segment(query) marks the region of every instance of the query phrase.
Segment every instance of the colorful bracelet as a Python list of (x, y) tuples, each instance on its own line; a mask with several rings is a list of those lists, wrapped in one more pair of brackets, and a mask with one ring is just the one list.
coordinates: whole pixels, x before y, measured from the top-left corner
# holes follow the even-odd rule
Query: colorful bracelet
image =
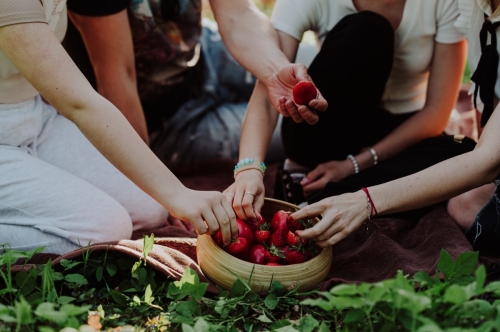
[(239, 161), (235, 166), (234, 170), (234, 174), (235, 178), (236, 176), (239, 172), (251, 169), (256, 169), (260, 171), (264, 174), (267, 168), (264, 162), (257, 162), (252, 158), (244, 158)]

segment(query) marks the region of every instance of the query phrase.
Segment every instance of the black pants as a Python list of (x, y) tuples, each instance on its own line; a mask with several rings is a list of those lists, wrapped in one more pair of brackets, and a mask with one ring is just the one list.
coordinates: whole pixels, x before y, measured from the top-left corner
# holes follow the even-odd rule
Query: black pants
[(344, 17), (327, 35), (321, 49), (308, 70), (311, 77), (329, 104), (328, 110), (319, 113), (319, 122), (312, 126), (305, 123), (297, 124), (290, 118), (285, 118), (282, 127), (282, 135), (286, 156), (295, 162), (311, 169), (322, 163), (334, 160), (344, 160), (348, 154), (357, 154), (362, 148), (373, 145), (385, 137), (413, 114), (393, 115), (381, 107), (382, 96), (392, 68), (394, 53), (394, 31), (387, 19), (376, 13), (366, 11)]

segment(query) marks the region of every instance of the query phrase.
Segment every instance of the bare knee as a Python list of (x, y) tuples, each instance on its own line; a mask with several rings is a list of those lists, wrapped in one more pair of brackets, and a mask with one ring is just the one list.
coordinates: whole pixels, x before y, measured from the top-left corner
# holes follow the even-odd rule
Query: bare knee
[(464, 193), (451, 199), (448, 204), (448, 212), (460, 227), (463, 230), (468, 229), (473, 223), (477, 215), (480, 211), (487, 203), (493, 194), (495, 189), (495, 184), (491, 183), (486, 185), (479, 187)]

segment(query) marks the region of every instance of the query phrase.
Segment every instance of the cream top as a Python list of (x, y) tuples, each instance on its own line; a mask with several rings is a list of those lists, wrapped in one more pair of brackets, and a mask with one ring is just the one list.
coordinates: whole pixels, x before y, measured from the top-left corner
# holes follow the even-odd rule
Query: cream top
[[(66, 0), (0, 0), (0, 27), (16, 24), (39, 22), (48, 23), (60, 41), (64, 38), (67, 25)], [(0, 104), (5, 104), (21, 102), (35, 97), (38, 93), (26, 79), (21, 75), (17, 69), (7, 57), (0, 48)]]

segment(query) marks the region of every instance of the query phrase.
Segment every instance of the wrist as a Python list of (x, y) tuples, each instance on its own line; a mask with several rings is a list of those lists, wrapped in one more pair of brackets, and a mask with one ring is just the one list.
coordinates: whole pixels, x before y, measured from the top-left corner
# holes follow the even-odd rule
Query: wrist
[(278, 76), (281, 69), (282, 69), (288, 65), (290, 65), (290, 63), (283, 54), (283, 57), (278, 58), (280, 59), (275, 59), (275, 61), (270, 61), (266, 63), (266, 67), (262, 69), (261, 74), (262, 75), (258, 76), (259, 80), (263, 82), (266, 86)]
[(366, 150), (356, 155), (355, 157), (358, 163), (360, 171), (361, 170), (363, 170), (373, 166), (374, 165), (373, 158), (371, 154), (368, 150)]
[(257, 177), (263, 181), (264, 175), (260, 170), (256, 169), (247, 169), (239, 172), (235, 175), (235, 180), (239, 179), (238, 178), (251, 176), (253, 177)]

